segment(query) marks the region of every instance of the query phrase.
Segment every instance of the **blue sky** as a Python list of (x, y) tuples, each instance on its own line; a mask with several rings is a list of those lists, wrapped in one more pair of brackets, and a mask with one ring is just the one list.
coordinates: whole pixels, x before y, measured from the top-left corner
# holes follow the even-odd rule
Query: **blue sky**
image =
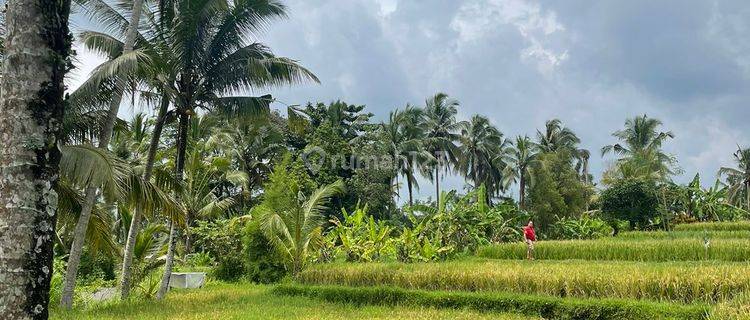
[[(391, 111), (408, 103), (421, 105), (426, 97), (442, 91), (461, 101), (459, 116), (465, 120), (475, 113), (485, 114), (508, 137), (525, 134), (532, 135), (550, 118), (559, 118), (582, 138), (582, 146), (592, 151), (591, 168), (597, 180), (612, 158), (599, 158), (598, 149), (615, 141), (610, 132), (622, 127), (625, 118), (645, 113), (664, 121), (664, 129), (673, 131), (677, 137), (664, 148), (676, 156), (685, 173), (675, 179), (684, 183), (698, 171), (704, 178), (704, 184), (711, 184), (720, 165), (732, 165), (732, 153), (738, 145), (750, 146), (750, 139), (743, 125), (750, 117), (750, 8), (746, 1), (630, 0), (626, 1), (482, 0), (449, 1), (427, 0), (287, 0), (289, 19), (275, 22), (257, 40), (268, 44), (277, 54), (298, 60), (318, 75), (322, 83), (266, 91), (288, 104), (341, 99), (354, 104), (363, 104), (381, 120)], [(73, 88), (97, 63), (97, 58), (79, 48), (80, 66), (70, 81)], [(463, 189), (463, 179), (453, 176), (445, 180), (450, 188)], [(433, 194), (433, 185), (422, 181), (420, 195), (425, 197)], [(124, 107), (121, 114), (126, 117), (133, 112), (133, 107)]]

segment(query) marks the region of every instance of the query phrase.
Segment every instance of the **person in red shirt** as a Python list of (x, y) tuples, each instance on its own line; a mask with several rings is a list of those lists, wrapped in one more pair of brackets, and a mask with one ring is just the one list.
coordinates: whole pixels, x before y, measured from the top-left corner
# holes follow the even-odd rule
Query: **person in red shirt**
[(534, 260), (533, 252), (534, 250), (534, 243), (536, 239), (535, 231), (533, 225), (533, 221), (529, 219), (527, 226), (523, 227), (524, 240), (527, 245), (527, 260)]

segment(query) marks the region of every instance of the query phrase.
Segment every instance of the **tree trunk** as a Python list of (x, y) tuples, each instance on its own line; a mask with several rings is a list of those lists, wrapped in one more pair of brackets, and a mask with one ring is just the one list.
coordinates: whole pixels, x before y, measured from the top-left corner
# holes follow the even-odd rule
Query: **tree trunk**
[(407, 177), (407, 184), (409, 196), (409, 205), (412, 206), (413, 206), (413, 188), (412, 181), (411, 177)]
[(174, 220), (169, 222), (170, 227), (168, 248), (166, 261), (165, 262), (165, 270), (161, 282), (160, 287), (156, 295), (156, 300), (162, 300), (165, 296), (169, 288), (169, 281), (171, 277), (171, 272), (173, 267), (174, 259), (174, 253), (177, 240), (176, 229)]
[(192, 248), (191, 244), (192, 242), (192, 238), (189, 229), (192, 224), (192, 222), (194, 218), (192, 213), (189, 209), (186, 213), (186, 226), (184, 236), (185, 234), (185, 245), (184, 252), (186, 255), (191, 253)]
[(749, 212), (750, 210), (750, 181), (746, 181), (745, 183), (746, 201), (746, 207)]
[[(121, 272), (121, 279), (120, 283), (121, 293), (121, 299), (127, 299), (130, 291), (132, 272), (131, 268), (136, 238), (140, 227), (141, 214), (140, 210), (135, 210), (130, 225), (123, 255), (123, 262)], [(161, 103), (151, 137), (144, 175), (144, 180), (148, 181), (152, 174), (155, 157), (159, 144), (160, 137), (165, 123), (170, 101), (168, 95), (164, 94)]]
[(63, 80), (68, 69), (71, 39), (68, 27), (70, 0), (9, 0), (5, 2), (7, 31), (5, 61), (0, 82), (0, 166), (0, 319), (48, 319), (50, 281), (52, 273), (53, 247), (57, 214), (57, 195), (54, 190), (58, 182), (60, 154), (58, 144), (64, 111), (63, 95), (64, 87)]
[(524, 209), (525, 205), (525, 176), (523, 171), (521, 171), (519, 182), (519, 207), (520, 209)]
[(435, 176), (436, 196), (436, 203), (438, 206), (439, 208), (440, 201), (440, 197), (439, 178), (439, 164), (437, 164), (435, 170)]
[[(178, 135), (176, 161), (175, 169), (177, 181), (182, 181), (183, 175), (187, 143), (187, 136), (190, 117), (183, 109), (179, 116)], [(172, 269), (174, 257), (174, 249), (176, 242), (177, 235), (174, 220), (169, 223), (171, 224), (169, 239), (169, 245), (166, 260), (164, 273), (161, 282), (156, 298), (160, 300), (164, 298), (168, 290)]]
[[(60, 304), (62, 308), (70, 309), (72, 307), (75, 284), (86, 233), (92, 210), (95, 205), (97, 189), (96, 187), (87, 187), (85, 195), (85, 202), (82, 208), (74, 233), (74, 238), (69, 255), (65, 279)], [(120, 74), (116, 80), (116, 85), (114, 95), (110, 103), (105, 125), (99, 137), (98, 147), (107, 150), (122, 99), (126, 82), (126, 78)], [(143, 4), (143, 0), (135, 0), (133, 3), (133, 8), (127, 31), (125, 42), (123, 44), (123, 54), (127, 54), (133, 50), (138, 26)]]

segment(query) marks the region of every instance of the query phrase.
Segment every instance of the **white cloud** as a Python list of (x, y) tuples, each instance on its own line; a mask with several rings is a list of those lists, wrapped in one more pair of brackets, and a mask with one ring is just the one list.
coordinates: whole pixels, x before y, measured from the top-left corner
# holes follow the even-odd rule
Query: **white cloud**
[(554, 50), (548, 43), (551, 37), (556, 33), (565, 31), (565, 27), (557, 20), (556, 13), (551, 11), (543, 11), (538, 3), (533, 3), (526, 0), (472, 0), (461, 6), (457, 14), (451, 23), (451, 27), (459, 33), (458, 44), (476, 41), (494, 33), (501, 27), (509, 25), (514, 27), (518, 33), (525, 41), (528, 46), (518, 53), (522, 61), (536, 63), (538, 72), (548, 75), (558, 66), (568, 58), (568, 50)]

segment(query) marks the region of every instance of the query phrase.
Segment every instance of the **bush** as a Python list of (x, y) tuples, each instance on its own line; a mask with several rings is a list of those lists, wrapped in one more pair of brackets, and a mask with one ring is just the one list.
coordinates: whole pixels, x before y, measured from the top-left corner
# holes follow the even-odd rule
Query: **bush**
[[(569, 259), (602, 260), (651, 261), (695, 261), (708, 260), (731, 261), (750, 261), (750, 241), (743, 239), (712, 239), (707, 248), (703, 239), (689, 239), (635, 240), (631, 241), (621, 240), (600, 239), (598, 240), (576, 240), (544, 241), (536, 242), (534, 256), (539, 259), (565, 260)], [(500, 259), (523, 259), (526, 255), (526, 245), (520, 242), (486, 246), (478, 249), (478, 256), (487, 258)]]
[(370, 286), (387, 285), (410, 289), (476, 291), (501, 291), (528, 294), (540, 294), (564, 297), (642, 299), (684, 303), (703, 302), (711, 303), (728, 300), (739, 294), (750, 291), (750, 277), (745, 264), (707, 263), (659, 263), (560, 261), (535, 261), (478, 260), (457, 262), (408, 264), (392, 263), (345, 264), (327, 264), (309, 268), (298, 275), (297, 279), (301, 284), (321, 285)]
[(78, 280), (84, 284), (98, 280), (110, 281), (115, 280), (115, 270), (116, 264), (113, 258), (103, 254), (92, 255), (90, 251), (85, 247), (81, 256), (80, 265), (78, 271)]
[(656, 194), (657, 187), (653, 182), (636, 179), (621, 179), (603, 192), (600, 197), (601, 207), (602, 212), (611, 219), (627, 220), (630, 224), (631, 229), (646, 227), (652, 219), (657, 216), (659, 207), (657, 193)]
[(502, 312), (511, 312), (551, 319), (705, 319), (709, 308), (703, 305), (682, 305), (626, 300), (602, 299), (580, 299), (499, 293), (435, 292), (385, 287), (354, 288), (335, 286), (317, 286), (281, 285), (273, 289), (274, 293), (280, 295), (303, 296), (320, 299), (328, 302), (385, 305), (414, 305), (426, 307), (459, 309), (468, 308), (481, 311)]
[(244, 251), (247, 258), (247, 276), (248, 280), (258, 283), (272, 283), (280, 281), (287, 273), (282, 260), (274, 250), (269, 242), (260, 229), (259, 221), (251, 221), (245, 228), (243, 241)]
[(225, 281), (236, 281), (244, 277), (251, 281), (259, 283), (270, 283), (278, 281), (286, 274), (283, 264), (277, 254), (259, 228), (259, 221), (246, 221), (243, 217), (229, 220), (219, 220), (211, 222), (198, 221), (197, 226), (192, 228), (196, 250), (209, 254), (216, 265), (210, 274), (217, 279)]
[(596, 239), (611, 236), (613, 232), (613, 228), (605, 221), (597, 218), (582, 217), (578, 219), (572, 218), (563, 218), (554, 223), (551, 228), (551, 238), (556, 239)]

